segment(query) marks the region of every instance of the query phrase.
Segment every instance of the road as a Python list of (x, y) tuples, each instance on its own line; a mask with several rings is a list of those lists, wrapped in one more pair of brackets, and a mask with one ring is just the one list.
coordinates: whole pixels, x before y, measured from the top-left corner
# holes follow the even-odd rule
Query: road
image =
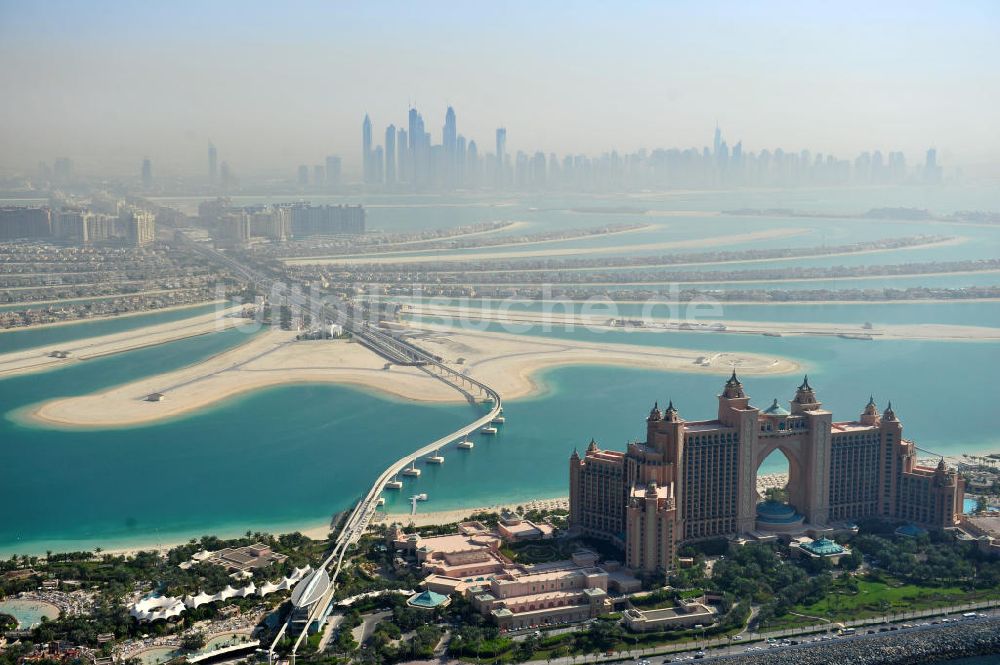
[[(364, 497), (355, 505), (336, 538), (331, 552), (321, 567), (329, 572), (330, 584), (325, 594), (313, 605), (307, 626), (322, 616), (332, 601), (337, 581), (347, 552), (365, 533), (387, 482), (416, 460), (453, 441), (461, 439), (489, 423), (502, 412), (502, 400), (500, 394), (489, 386), (469, 376), (455, 371), (404, 339), (397, 338), (348, 316), (346, 311), (322, 302), (313, 302), (301, 292), (293, 290), (248, 266), (241, 264), (233, 257), (206, 246), (194, 243), (197, 251), (226, 265), (260, 288), (283, 294), (286, 301), (310, 315), (313, 321), (337, 320), (360, 341), (386, 357), (420, 366), (431, 375), (444, 381), (469, 398), (475, 398), (470, 391), (474, 390), (485, 396), (492, 406), (487, 413), (455, 431), (425, 445), (394, 462), (377, 477)], [(275, 648), (290, 627), (287, 621), (271, 644), (268, 660), (273, 660)], [(291, 653), (293, 664), (297, 650), (309, 631), (304, 629), (294, 643)]]

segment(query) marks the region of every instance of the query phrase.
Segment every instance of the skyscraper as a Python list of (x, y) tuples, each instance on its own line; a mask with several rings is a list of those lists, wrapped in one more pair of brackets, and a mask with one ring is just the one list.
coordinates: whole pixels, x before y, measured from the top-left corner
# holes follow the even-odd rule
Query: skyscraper
[(300, 187), (304, 187), (308, 185), (309, 179), (309, 171), (308, 166), (303, 164), (304, 165), (299, 165), (297, 172), (297, 182)]
[(453, 107), (449, 106), (446, 112), (445, 123), (443, 129), (443, 145), (446, 153), (454, 154), (456, 145), (457, 134), (456, 115)]
[(375, 184), (382, 182), (384, 174), (384, 151), (382, 146), (376, 146), (372, 153), (372, 183)]
[(498, 187), (503, 187), (506, 180), (505, 174), (506, 156), (506, 129), (501, 127), (496, 130), (496, 183)]
[(217, 150), (213, 143), (209, 143), (208, 150), (208, 171), (210, 184), (215, 185), (217, 182), (218, 173)]
[(927, 149), (924, 173), (924, 179), (926, 184), (936, 184), (940, 182), (941, 178), (941, 168), (937, 163), (936, 148)]
[(385, 134), (385, 181), (386, 185), (391, 187), (396, 181), (396, 127), (391, 123), (386, 129)]
[(466, 161), (467, 145), (466, 138), (459, 134), (456, 139), (455, 152), (453, 161), (455, 170), (454, 184), (457, 186), (464, 186), (466, 183)]
[(407, 130), (400, 127), (397, 132), (397, 139), (396, 143), (397, 153), (397, 163), (398, 179), (401, 183), (409, 181), (411, 177), (408, 147), (408, 135)]
[(451, 187), (455, 184), (457, 136), (456, 116), (453, 108), (449, 106), (446, 111), (445, 122), (442, 132), (442, 142), (444, 154), (444, 182)]
[(364, 183), (369, 183), (373, 181), (372, 146), (372, 124), (368, 114), (366, 113), (363, 123), (362, 152), (363, 178)]
[(471, 140), (468, 145), (467, 153), (465, 158), (466, 170), (466, 183), (470, 186), (476, 186), (479, 182), (479, 161), (478, 148), (475, 140)]
[(339, 189), (341, 177), (341, 161), (340, 157), (331, 155), (326, 157), (325, 164), (326, 184), (328, 189), (334, 190)]
[(234, 178), (227, 161), (222, 161), (219, 167), (219, 174), (220, 184), (224, 191), (235, 185)]
[(428, 136), (422, 116), (416, 109), (410, 109), (409, 118), (409, 130), (410, 158), (411, 165), (410, 172), (410, 180), (416, 185), (422, 185), (427, 183), (430, 173), (430, 146)]
[(141, 174), (142, 184), (144, 189), (151, 189), (153, 181), (151, 162), (150, 158), (144, 158), (142, 163)]

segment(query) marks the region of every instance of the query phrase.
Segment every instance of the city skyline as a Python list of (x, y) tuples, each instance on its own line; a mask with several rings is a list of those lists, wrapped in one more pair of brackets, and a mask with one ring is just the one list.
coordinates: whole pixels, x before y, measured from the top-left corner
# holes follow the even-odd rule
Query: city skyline
[[(782, 148), (745, 150), (741, 139), (731, 145), (717, 122), (711, 146), (645, 147), (624, 154), (614, 150), (592, 155), (576, 152), (560, 154), (527, 149), (507, 150), (507, 127), (496, 127), (493, 152), (479, 153), (476, 141), (459, 132), (456, 111), (449, 105), (445, 111), (440, 143), (436, 143), (419, 109), (412, 106), (408, 110), (408, 130), (399, 129), (398, 142), (394, 124), (386, 126), (384, 147), (373, 143), (373, 121), (367, 112), (363, 118), (361, 143), (362, 183), (368, 188), (417, 191), (484, 188), (501, 189), (625, 189), (762, 185), (775, 186), (921, 183), (930, 185), (942, 183), (944, 171), (937, 158), (937, 147), (926, 148), (922, 162), (913, 159), (909, 164), (903, 151), (866, 150), (852, 158), (808, 150), (786, 151)], [(312, 183), (301, 177), (308, 167), (299, 165), (299, 185), (321, 188), (327, 183), (319, 178)]]
[[(97, 22), (94, 13), (66, 4), (60, 11), (6, 2), (0, 8), (3, 51), (19, 62), (0, 79), (19, 99), (1, 114), (3, 172), (26, 171), (39, 161), (69, 155), (85, 173), (132, 174), (140, 157), (149, 156), (159, 177), (204, 172), (204, 145), (214, 143), (241, 176), (273, 175), (299, 163), (315, 163), (315, 145), (344, 158), (345, 175), (358, 172), (355, 130), (360, 112), (387, 119), (406, 104), (430, 110), (452, 106), (466, 118), (464, 135), (491, 143), (496, 126), (511, 127), (510, 149), (551, 153), (629, 152), (645, 147), (702, 145), (705, 128), (718, 122), (752, 146), (851, 155), (874, 147), (914, 154), (936, 145), (943, 163), (994, 174), (1000, 138), (990, 118), (997, 88), (996, 6), (985, 3), (855, 6), (850, 10), (778, 4), (763, 8), (631, 5), (623, 9), (586, 5), (572, 18), (549, 6), (521, 6), (518, 11), (450, 6), (403, 8), (391, 15), (350, 2), (333, 6), (303, 3), (293, 37), (277, 38), (292, 19), (263, 5), (217, 5), (192, 12), (192, 22), (151, 7), (123, 7)], [(123, 59), (116, 54), (133, 46), (143, 57)], [(423, 57), (411, 61), (405, 54), (419, 50)], [(377, 28), (387, 39), (368, 39)], [(273, 67), (279, 59), (295, 66)]]

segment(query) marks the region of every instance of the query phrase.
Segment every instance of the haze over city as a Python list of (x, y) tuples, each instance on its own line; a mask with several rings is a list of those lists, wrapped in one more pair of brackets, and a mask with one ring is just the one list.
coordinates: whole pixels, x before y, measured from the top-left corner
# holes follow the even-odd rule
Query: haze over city
[(716, 121), (747, 149), (811, 150), (849, 160), (865, 150), (903, 151), (913, 160), (935, 146), (941, 160), (971, 175), (996, 174), (1000, 132), (992, 118), (1000, 99), (1000, 49), (995, 38), (1000, 8), (993, 2), (933, 3), (652, 3), (563, 5), (559, 3), (293, 3), (288, 9), (267, 3), (26, 3), (0, 2), (0, 81), (12, 100), (0, 110), (0, 165), (7, 174), (32, 170), (37, 162), (69, 156), (82, 174), (134, 174), (141, 159), (149, 156), (162, 176), (202, 172), (206, 144), (213, 141), (241, 176), (281, 175), (328, 154), (343, 154), (345, 174), (360, 178), (358, 131), (366, 111), (378, 128), (404, 123), (409, 105), (420, 107), (437, 142), (447, 105), (455, 107), (465, 135), (482, 145), (492, 143), (495, 127), (507, 127), (510, 151), (574, 154), (709, 145)]
[(693, 661), (723, 665), (997, 665), (1000, 654), (1000, 427), (996, 405), (1000, 336), (1000, 7), (998, 2), (666, 2), (126, 1), (0, 0), (0, 460), (0, 665), (657, 665)]

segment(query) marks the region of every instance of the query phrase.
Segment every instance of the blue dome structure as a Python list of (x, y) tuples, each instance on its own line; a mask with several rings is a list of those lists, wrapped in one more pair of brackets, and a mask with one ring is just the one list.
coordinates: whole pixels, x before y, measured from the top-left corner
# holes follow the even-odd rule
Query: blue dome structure
[(756, 525), (758, 529), (769, 531), (788, 531), (793, 530), (803, 525), (805, 518), (800, 514), (790, 504), (769, 500), (757, 503), (756, 514)]

